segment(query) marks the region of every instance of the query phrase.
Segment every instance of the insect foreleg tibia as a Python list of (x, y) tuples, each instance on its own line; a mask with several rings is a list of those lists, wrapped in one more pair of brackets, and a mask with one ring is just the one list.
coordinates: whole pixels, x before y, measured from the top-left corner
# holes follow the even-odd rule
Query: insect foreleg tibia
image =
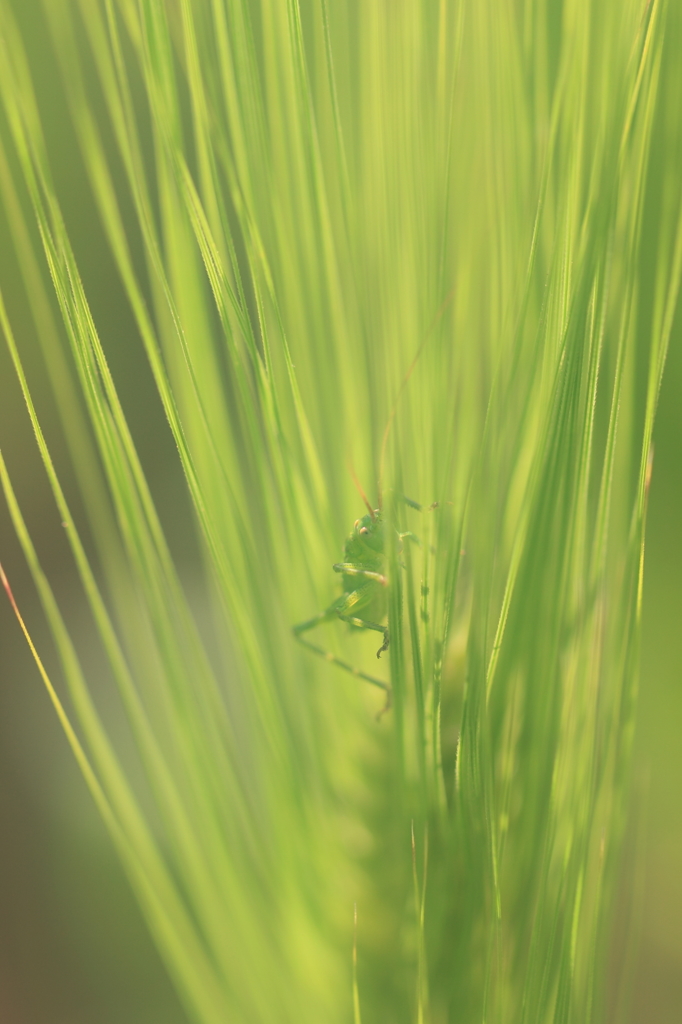
[(406, 531), (398, 534), (400, 540), (409, 540), (419, 546), (421, 545), (421, 541), (417, 535), (410, 531)]
[(430, 506), (426, 507), (402, 494), (403, 501), (410, 507), (419, 512), (431, 511), (439, 507), (439, 501), (434, 501)]
[(386, 576), (380, 573), (367, 570), (354, 563), (335, 563), (332, 568), (335, 572), (340, 573), (362, 577), (368, 580), (373, 580), (379, 582), (384, 586), (388, 586), (388, 580)]

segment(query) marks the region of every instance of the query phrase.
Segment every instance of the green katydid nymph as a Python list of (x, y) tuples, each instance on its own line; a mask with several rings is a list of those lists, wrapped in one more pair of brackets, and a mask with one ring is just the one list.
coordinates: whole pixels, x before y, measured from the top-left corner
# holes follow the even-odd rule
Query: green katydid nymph
[[(376, 653), (378, 659), (389, 647), (389, 631), (387, 626), (382, 624), (386, 617), (388, 608), (387, 591), (389, 581), (386, 571), (386, 554), (389, 526), (381, 508), (373, 509), (361, 491), (368, 513), (356, 521), (352, 531), (345, 541), (343, 561), (333, 565), (333, 570), (342, 575), (342, 594), (321, 612), (293, 627), (294, 636), (305, 647), (346, 671), (386, 691), (387, 697), (386, 711), (390, 705), (390, 687), (386, 682), (361, 670), (309, 641), (302, 634), (324, 623), (338, 619), (356, 628), (372, 630), (383, 634), (383, 641)], [(395, 542), (397, 555), (402, 549), (403, 539), (418, 540), (413, 533), (397, 533)], [(423, 510), (419, 504), (405, 497), (406, 503), (418, 510)], [(436, 502), (431, 508), (438, 507)]]

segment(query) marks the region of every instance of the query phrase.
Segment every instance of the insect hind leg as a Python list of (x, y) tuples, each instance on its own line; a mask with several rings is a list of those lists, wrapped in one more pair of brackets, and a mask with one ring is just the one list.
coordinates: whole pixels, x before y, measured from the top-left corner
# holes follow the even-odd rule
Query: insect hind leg
[(433, 501), (430, 506), (425, 506), (403, 494), (401, 497), (406, 504), (413, 509), (420, 512), (427, 512), (432, 511), (440, 507), (440, 501)]
[(360, 628), (364, 628), (383, 633), (384, 638), (383, 643), (377, 652), (377, 658), (380, 658), (381, 654), (389, 648), (389, 632), (388, 627), (354, 616), (350, 616), (338, 613), (338, 617), (342, 620), (347, 622)]
[(294, 635), (298, 642), (330, 663), (335, 665), (356, 677), (362, 679), (375, 686), (383, 690), (390, 695), (390, 688), (387, 683), (361, 670), (330, 652), (318, 646), (294, 632)]
[[(387, 703), (381, 714), (390, 707), (391, 691), (387, 683), (359, 669), (343, 659), (315, 644), (301, 634), (337, 617), (346, 618), (337, 611), (336, 602), (331, 607), (309, 619), (294, 626), (292, 630), (294, 636), (299, 643), (328, 662), (335, 665), (354, 676), (363, 680), (385, 691), (387, 695)], [(372, 624), (373, 628), (377, 628), (384, 632), (384, 627)], [(366, 625), (363, 620), (362, 624)]]
[(335, 612), (333, 606), (302, 622), (292, 627), (292, 631), (295, 637), (300, 640), (300, 634), (316, 627), (326, 621), (329, 621), (335, 617)]

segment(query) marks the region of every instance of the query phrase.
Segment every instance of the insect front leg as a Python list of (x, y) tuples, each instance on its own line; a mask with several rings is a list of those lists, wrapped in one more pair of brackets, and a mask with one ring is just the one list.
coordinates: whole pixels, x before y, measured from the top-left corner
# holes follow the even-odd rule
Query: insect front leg
[(355, 563), (346, 562), (344, 563), (337, 563), (332, 566), (334, 572), (343, 573), (344, 575), (361, 577), (368, 581), (374, 581), (386, 586), (388, 585), (388, 578), (383, 574), (368, 570)]
[(431, 511), (438, 508), (440, 504), (438, 501), (434, 501), (431, 505), (426, 507), (404, 495), (402, 495), (403, 501), (410, 507), (418, 512)]
[[(424, 506), (404, 495), (401, 496), (407, 506), (421, 513), (430, 512), (440, 508), (440, 501), (434, 501), (430, 506)], [(410, 530), (398, 533), (401, 542), (407, 540), (421, 547), (421, 541), (417, 535)], [(434, 549), (431, 549), (432, 553), (435, 553)], [(450, 501), (446, 504), (452, 504)]]

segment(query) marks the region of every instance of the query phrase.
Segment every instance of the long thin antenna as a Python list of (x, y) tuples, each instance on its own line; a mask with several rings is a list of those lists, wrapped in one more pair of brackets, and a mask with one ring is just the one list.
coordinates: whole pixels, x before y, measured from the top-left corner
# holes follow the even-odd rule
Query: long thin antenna
[(454, 296), (455, 287), (454, 283), (448, 294), (436, 313), (424, 336), (414, 357), (400, 385), (386, 424), (381, 445), (379, 466), (378, 497), (379, 508), (382, 508), (383, 498), (382, 491), (383, 473), (386, 449), (391, 427), (397, 411), (398, 404), (404, 390), (431, 335)]
[(372, 507), (359, 481), (352, 465), (352, 463), (349, 468), (354, 484), (368, 511), (373, 521), (376, 518), (375, 511)]

